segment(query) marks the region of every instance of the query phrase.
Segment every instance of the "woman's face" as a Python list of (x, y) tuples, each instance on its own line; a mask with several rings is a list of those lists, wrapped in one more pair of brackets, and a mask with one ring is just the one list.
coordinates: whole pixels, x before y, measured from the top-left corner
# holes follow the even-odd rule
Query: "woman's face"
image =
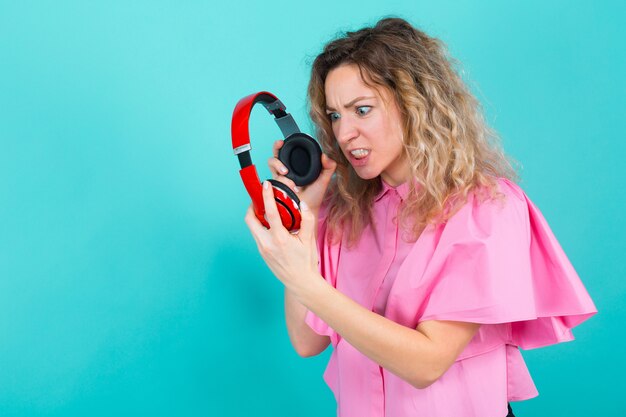
[(402, 122), (398, 108), (390, 92), (383, 88), (379, 88), (380, 92), (366, 85), (361, 77), (358, 67), (352, 64), (339, 66), (328, 73), (325, 84), (326, 110), (331, 122), (334, 135), (343, 153), (361, 179), (373, 179), (380, 175), (385, 182), (392, 186), (400, 185), (409, 179), (410, 170), (402, 142)]

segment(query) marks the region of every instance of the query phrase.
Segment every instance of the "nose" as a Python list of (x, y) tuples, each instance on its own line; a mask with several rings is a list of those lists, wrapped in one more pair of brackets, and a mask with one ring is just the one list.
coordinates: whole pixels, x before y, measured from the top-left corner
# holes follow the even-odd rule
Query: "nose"
[(356, 125), (351, 121), (349, 117), (343, 117), (336, 121), (334, 127), (336, 140), (342, 145), (346, 144), (358, 136), (359, 133)]

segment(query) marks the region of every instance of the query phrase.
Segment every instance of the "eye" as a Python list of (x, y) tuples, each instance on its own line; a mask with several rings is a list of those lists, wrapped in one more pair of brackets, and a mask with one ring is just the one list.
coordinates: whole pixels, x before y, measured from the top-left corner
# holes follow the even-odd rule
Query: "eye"
[(333, 113), (328, 113), (327, 115), (329, 118), (332, 123), (340, 118), (340, 115), (336, 112), (331, 112)]
[(365, 116), (366, 115), (371, 111), (372, 107), (373, 106), (360, 106), (356, 108), (356, 113), (361, 116)]

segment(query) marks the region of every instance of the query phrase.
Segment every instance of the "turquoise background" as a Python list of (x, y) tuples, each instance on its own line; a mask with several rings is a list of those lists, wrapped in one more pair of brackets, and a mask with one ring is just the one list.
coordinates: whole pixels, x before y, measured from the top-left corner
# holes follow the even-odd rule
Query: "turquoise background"
[[(488, 122), (502, 135), (506, 150), (523, 165), (521, 186), (542, 210), (601, 312), (575, 330), (576, 342), (523, 352), (541, 396), (513, 405), (518, 416), (575, 416), (606, 415), (625, 410), (623, 346), (625, 279), (624, 160), (626, 7), (623, 2), (525, 1), (358, 1), (337, 2), (79, 1), (0, 2), (0, 408), (0, 416), (335, 416), (335, 400), (321, 378), (331, 349), (316, 358), (302, 359), (291, 348), (283, 321), (283, 287), (264, 264), (243, 220), (248, 203), (230, 146), (230, 119), (235, 102), (245, 95), (265, 88), (281, 97), (306, 132), (313, 132), (304, 108), (310, 61), (338, 30), (355, 29), (390, 14), (401, 16), (447, 43), (452, 54), (463, 64), (464, 76), (484, 106)], [(265, 163), (280, 132), (262, 109), (254, 109), (251, 122), (255, 160), (263, 176), (270, 175)]]

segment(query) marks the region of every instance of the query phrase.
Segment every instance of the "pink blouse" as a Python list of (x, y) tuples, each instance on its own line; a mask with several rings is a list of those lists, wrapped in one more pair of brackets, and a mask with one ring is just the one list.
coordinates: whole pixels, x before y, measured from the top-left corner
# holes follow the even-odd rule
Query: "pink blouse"
[(574, 339), (570, 329), (597, 313), (594, 304), (540, 212), (517, 185), (505, 179), (498, 179), (498, 186), (505, 199), (482, 201), (471, 194), (465, 205), (445, 224), (427, 227), (416, 242), (407, 243), (394, 219), (408, 191), (408, 183), (394, 189), (385, 183), (373, 206), (374, 228), (368, 226), (357, 244), (348, 249), (344, 241), (331, 245), (326, 237), (325, 209), (321, 213), (318, 226), (318, 240), (321, 272), (328, 283), (363, 306), (393, 321), (411, 328), (426, 320), (447, 320), (482, 323), (477, 333), (447, 372), (426, 389), (417, 389), (371, 360), (351, 345), (311, 311), (307, 312), (306, 323), (319, 334), (330, 336), (333, 350), (323, 378), (335, 395), (338, 417), (504, 417), (507, 413), (507, 402), (529, 399), (538, 394), (518, 347), (531, 349)]

